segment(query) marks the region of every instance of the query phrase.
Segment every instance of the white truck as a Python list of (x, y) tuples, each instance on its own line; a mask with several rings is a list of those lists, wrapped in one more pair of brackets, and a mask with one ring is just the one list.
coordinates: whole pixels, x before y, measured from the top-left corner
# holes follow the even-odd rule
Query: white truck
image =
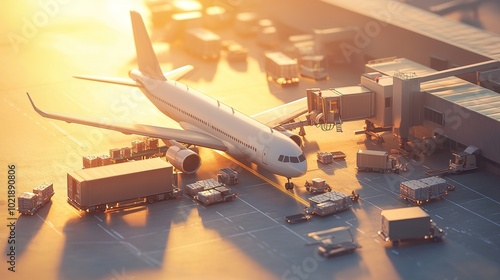
[(427, 213), (419, 207), (406, 207), (396, 209), (382, 210), (381, 215), (381, 230), (377, 233), (384, 241), (388, 242), (392, 241), (393, 246), (397, 246), (402, 241), (420, 240), (418, 239), (438, 241), (444, 236), (444, 231), (435, 224), (430, 218), (429, 214)]
[(399, 173), (401, 171), (406, 171), (406, 165), (398, 164), (396, 157), (390, 156), (388, 152), (384, 151), (368, 150), (358, 150), (357, 155), (357, 168), (358, 172), (378, 172), (382, 173), (389, 172)]

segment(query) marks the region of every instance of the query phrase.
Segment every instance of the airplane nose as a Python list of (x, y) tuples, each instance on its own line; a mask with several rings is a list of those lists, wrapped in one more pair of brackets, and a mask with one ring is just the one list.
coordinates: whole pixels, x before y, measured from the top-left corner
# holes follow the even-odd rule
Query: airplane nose
[(296, 163), (292, 165), (289, 166), (289, 173), (292, 174), (291, 177), (299, 177), (303, 175), (307, 172), (307, 162), (305, 161), (298, 164)]

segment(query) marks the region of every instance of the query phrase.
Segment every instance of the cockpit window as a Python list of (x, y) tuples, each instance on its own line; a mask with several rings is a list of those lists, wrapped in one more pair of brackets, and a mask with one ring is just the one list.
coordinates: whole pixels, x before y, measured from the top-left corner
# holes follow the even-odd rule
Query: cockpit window
[(278, 161), (283, 162), (288, 162), (297, 163), (305, 161), (306, 159), (303, 153), (297, 157), (292, 156), (288, 156), (280, 155), (278, 159)]
[(306, 160), (305, 156), (303, 155), (305, 154), (301, 154), (299, 157), (299, 161), (302, 162)]

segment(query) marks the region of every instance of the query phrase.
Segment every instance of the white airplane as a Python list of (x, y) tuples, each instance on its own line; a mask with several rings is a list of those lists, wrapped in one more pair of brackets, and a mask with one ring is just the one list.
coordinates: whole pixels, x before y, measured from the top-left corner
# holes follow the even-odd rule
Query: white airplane
[[(301, 140), (299, 136), (285, 130), (277, 130), (260, 122), (265, 121), (268, 125), (284, 119), (282, 115), (279, 120), (263, 119), (276, 114), (269, 110), (258, 116), (259, 120), (247, 116), (196, 90), (176, 81), (185, 74), (193, 69), (189, 64), (166, 73), (162, 72), (140, 13), (130, 11), (139, 70), (129, 71), (130, 78), (113, 78), (90, 76), (74, 76), (77, 78), (124, 85), (138, 87), (145, 95), (161, 112), (179, 123), (183, 130), (104, 119), (95, 119), (84, 117), (45, 112), (36, 107), (28, 93), (28, 97), (35, 111), (43, 117), (118, 131), (127, 134), (134, 134), (158, 138), (162, 139), (169, 147), (167, 151), (167, 159), (178, 169), (187, 173), (196, 172), (202, 163), (198, 154), (180, 144), (195, 145), (223, 151), (236, 158), (246, 159), (273, 173), (287, 178), (286, 189), (294, 189), (289, 178), (302, 176), (307, 170), (306, 159), (301, 149)], [(297, 115), (304, 111), (299, 108), (298, 112), (292, 112)]]

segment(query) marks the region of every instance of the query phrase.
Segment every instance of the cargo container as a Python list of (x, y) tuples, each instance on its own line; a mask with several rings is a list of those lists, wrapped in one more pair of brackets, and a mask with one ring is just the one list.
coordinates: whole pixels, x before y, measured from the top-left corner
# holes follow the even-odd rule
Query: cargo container
[(173, 169), (172, 165), (159, 158), (155, 158), (141, 161), (135, 161), (87, 169), (72, 171), (67, 174), (67, 182), (68, 202), (77, 209), (88, 212), (101, 212), (110, 209), (131, 206), (146, 202), (151, 203), (176, 197), (181, 196), (182, 192), (177, 188), (173, 186)]
[(333, 191), (314, 196), (309, 198), (310, 206), (305, 208), (305, 212), (308, 214), (315, 214), (320, 216), (324, 216), (332, 214), (348, 209), (352, 205), (352, 201), (350, 196), (336, 191)]
[(402, 171), (406, 170), (403, 165), (397, 163), (397, 159), (394, 157), (389, 155), (389, 153), (385, 151), (365, 150), (358, 150), (357, 155), (357, 168), (359, 172), (378, 172), (382, 173), (387, 172), (391, 172), (398, 173)]
[(448, 184), (444, 178), (434, 176), (421, 179), (402, 182), (400, 184), (400, 196), (404, 199), (409, 201), (415, 204), (420, 205), (423, 203), (428, 202), (434, 199), (439, 199), (448, 194), (448, 191), (454, 188)]
[(31, 192), (25, 192), (21, 193), (18, 197), (18, 212), (22, 214), (32, 215), (47, 203), (51, 200), (51, 198), (54, 194), (53, 183), (43, 183), (37, 187)]
[(218, 181), (226, 185), (234, 185), (238, 184), (238, 172), (230, 168), (221, 168), (223, 169), (219, 169), (219, 174), (217, 175)]
[(305, 186), (306, 190), (311, 193), (324, 192), (329, 192), (332, 190), (329, 184), (326, 183), (325, 179), (319, 178), (313, 178), (312, 181), (312, 183), (309, 183), (306, 179)]
[(221, 47), (221, 41), (220, 37), (216, 34), (206, 29), (202, 28), (194, 28), (186, 30), (184, 38), (184, 45), (187, 51), (191, 53), (204, 59), (217, 59), (220, 55)]
[(381, 211), (381, 229), (378, 233), (383, 240), (387, 242), (392, 241), (392, 244), (396, 246), (402, 241), (417, 239), (430, 239), (434, 241), (440, 240), (444, 234), (443, 230), (437, 227), (435, 223), (430, 218), (429, 214), (427, 213), (419, 207), (406, 207), (404, 208), (400, 208)]
[(187, 184), (185, 188), (187, 194), (195, 198), (196, 196), (199, 192), (209, 190), (214, 188), (223, 186), (223, 183), (210, 178), (210, 179), (201, 180), (194, 183), (188, 184)]
[(281, 52), (269, 52), (265, 54), (265, 65), (266, 75), (268, 79), (271, 78), (281, 85), (293, 85), (299, 83), (299, 69), (298, 64), (296, 60), (289, 57)]
[(235, 198), (237, 194), (233, 193), (231, 189), (223, 186), (219, 187), (218, 187), (208, 190), (199, 192), (195, 197), (195, 199), (205, 205), (209, 205), (221, 202), (227, 202), (231, 201)]

